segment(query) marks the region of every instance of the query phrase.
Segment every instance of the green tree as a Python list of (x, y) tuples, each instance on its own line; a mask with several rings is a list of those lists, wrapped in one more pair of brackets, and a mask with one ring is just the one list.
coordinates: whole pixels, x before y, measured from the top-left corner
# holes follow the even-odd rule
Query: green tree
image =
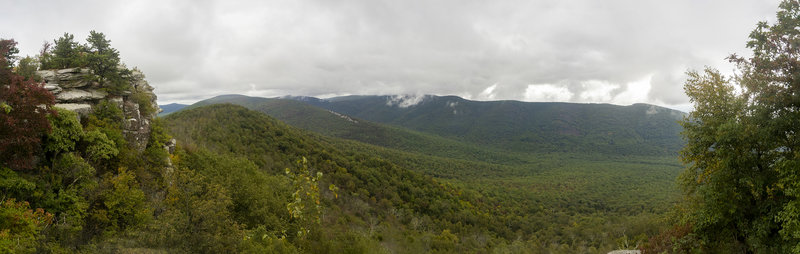
[(110, 46), (110, 40), (106, 39), (104, 34), (92, 30), (87, 40), (88, 43), (87, 48), (89, 52), (87, 55), (87, 62), (89, 67), (95, 75), (102, 77), (119, 74), (117, 68), (120, 63), (119, 52)]
[(152, 211), (146, 202), (145, 195), (139, 187), (139, 183), (136, 181), (135, 176), (124, 168), (120, 168), (116, 174), (107, 173), (103, 177), (99, 184), (98, 191), (99, 196), (93, 205), (88, 224), (95, 228), (97, 234), (101, 229), (104, 234), (112, 234), (147, 222), (150, 218)]
[(88, 131), (97, 130), (101, 132), (116, 145), (117, 149), (121, 150), (125, 148), (127, 144), (122, 132), (122, 124), (124, 116), (122, 109), (114, 102), (107, 100), (103, 100), (93, 107), (93, 113), (88, 116), (86, 129), (84, 130)]
[(48, 115), (48, 119), (52, 128), (51, 132), (46, 135), (43, 143), (45, 152), (52, 153), (55, 157), (62, 152), (74, 151), (77, 142), (80, 141), (83, 135), (83, 130), (78, 118), (77, 113), (61, 108), (55, 108), (56, 114)]
[(29, 80), (33, 80), (39, 82), (43, 79), (35, 72), (39, 69), (39, 64), (36, 59), (29, 56), (20, 59), (15, 71), (19, 75), (24, 77)]
[(130, 89), (130, 82), (126, 77), (132, 73), (125, 68), (121, 68), (121, 61), (119, 57), (119, 52), (110, 45), (111, 41), (107, 39), (103, 33), (92, 30), (87, 40), (88, 44), (85, 46), (86, 52), (86, 64), (98, 81), (107, 85), (106, 90), (115, 94), (119, 94)]
[(76, 153), (70, 152), (61, 154), (55, 158), (52, 167), (41, 167), (36, 174), (36, 190), (26, 193), (31, 196), (31, 201), (56, 215), (56, 220), (46, 233), (46, 242), (54, 243), (74, 247), (82, 244), (87, 240), (81, 233), (87, 228), (86, 219), (89, 213), (94, 212), (95, 208), (90, 208), (90, 203), (91, 196), (95, 196), (97, 192), (97, 171), (92, 166)]
[(4, 52), (1, 54), (5, 61), (5, 65), (4, 68), (9, 68), (9, 69), (13, 66), (16, 59), (16, 54), (19, 53), (19, 49), (16, 47), (17, 43), (14, 39), (0, 39), (0, 52)]
[(187, 253), (236, 253), (241, 252), (241, 243), (245, 236), (244, 232), (240, 229), (241, 225), (233, 220), (229, 209), (233, 205), (226, 189), (218, 184), (211, 183), (204, 177), (189, 169), (179, 168), (175, 172), (175, 182), (169, 187), (166, 200), (168, 208), (159, 217), (152, 230), (155, 231), (151, 235), (161, 237), (154, 240), (154, 245), (177, 249)]
[(10, 169), (0, 166), (0, 200), (4, 200), (10, 197), (19, 197), (35, 189), (35, 184), (19, 176), (17, 173)]
[(13, 199), (8, 199), (4, 200), (0, 200), (0, 252), (7, 253), (13, 253), (17, 252), (26, 253), (32, 253), (35, 251), (36, 239), (42, 229), (52, 222), (53, 215), (48, 213), (41, 209), (31, 210), (28, 203), (24, 201), (18, 202)]
[(800, 55), (794, 53), (800, 50), (800, 32), (796, 29), (800, 24), (800, 1), (787, 0), (780, 3), (776, 24), (759, 23), (750, 36), (747, 46), (753, 50), (753, 57), (747, 58), (734, 55), (729, 58), (737, 65), (742, 75), (730, 79), (709, 68), (704, 73), (690, 72), (684, 89), (696, 108), (682, 124), (687, 144), (681, 153), (683, 161), (690, 167), (680, 176), (692, 208), (686, 220), (705, 249), (732, 252), (783, 253), (790, 251), (800, 253), (800, 158), (800, 87)]
[(53, 41), (54, 42), (52, 51), (48, 50), (50, 45), (45, 43), (45, 47), (42, 51), (41, 64), (41, 69), (58, 69), (78, 67), (82, 67), (85, 62), (82, 52), (84, 47), (74, 40), (74, 35), (66, 33), (61, 37)]
[(114, 156), (116, 156), (119, 152), (114, 141), (108, 138), (105, 133), (97, 130), (92, 130), (85, 133), (83, 137), (83, 141), (86, 142), (85, 155), (89, 160), (93, 161), (97, 161), (110, 159)]

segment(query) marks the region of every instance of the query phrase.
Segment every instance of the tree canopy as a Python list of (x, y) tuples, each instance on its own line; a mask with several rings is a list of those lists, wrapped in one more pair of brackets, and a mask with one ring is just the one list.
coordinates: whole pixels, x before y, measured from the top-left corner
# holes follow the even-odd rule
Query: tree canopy
[(120, 64), (119, 52), (110, 46), (110, 40), (106, 39), (104, 34), (92, 30), (87, 40), (88, 44), (86, 45), (87, 51), (87, 61), (88, 67), (92, 70), (94, 74), (100, 77), (104, 77), (107, 79), (113, 79), (120, 74), (117, 69)]

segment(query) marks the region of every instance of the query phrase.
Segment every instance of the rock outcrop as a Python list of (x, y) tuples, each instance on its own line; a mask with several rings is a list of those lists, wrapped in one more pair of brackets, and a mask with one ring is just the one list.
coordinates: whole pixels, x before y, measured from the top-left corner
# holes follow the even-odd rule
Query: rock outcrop
[[(76, 112), (82, 119), (93, 112), (93, 106), (97, 105), (100, 101), (107, 100), (114, 103), (122, 110), (124, 118), (122, 126), (123, 134), (130, 145), (140, 151), (144, 150), (148, 142), (151, 122), (156, 116), (159, 110), (153, 88), (147, 83), (143, 74), (139, 70), (134, 70), (126, 77), (130, 82), (131, 86), (129, 91), (124, 91), (118, 95), (110, 94), (106, 91), (107, 84), (93, 81), (91, 72), (87, 69), (76, 68), (38, 71), (37, 73), (46, 83), (44, 87), (54, 94), (56, 101), (55, 106)], [(147, 107), (155, 110), (143, 110), (142, 107)]]
[(613, 251), (607, 253), (609, 254), (641, 254), (641, 251), (639, 250), (615, 250)]

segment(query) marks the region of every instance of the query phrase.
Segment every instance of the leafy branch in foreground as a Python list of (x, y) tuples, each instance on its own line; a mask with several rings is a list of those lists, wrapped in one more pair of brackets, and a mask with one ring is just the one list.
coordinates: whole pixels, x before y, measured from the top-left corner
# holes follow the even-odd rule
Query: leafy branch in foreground
[[(318, 171), (313, 175), (308, 168), (308, 161), (304, 156), (302, 159), (297, 162), (298, 166), (297, 170), (285, 169), (286, 175), (292, 180), (295, 192), (292, 195), (292, 201), (287, 204), (286, 207), (292, 218), (300, 221), (300, 228), (297, 233), (298, 237), (303, 237), (309, 233), (311, 226), (321, 224), (322, 208), (320, 202), (320, 198), (319, 181), (322, 179), (323, 173)], [(335, 185), (331, 184), (328, 188), (332, 191), (338, 189)]]

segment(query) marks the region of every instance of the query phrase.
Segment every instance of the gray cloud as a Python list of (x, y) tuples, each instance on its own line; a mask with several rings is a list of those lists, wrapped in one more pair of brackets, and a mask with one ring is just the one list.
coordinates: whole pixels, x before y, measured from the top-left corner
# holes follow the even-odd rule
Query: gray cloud
[(8, 8), (0, 10), (0, 37), (17, 39), (24, 54), (34, 55), (44, 40), (51, 40), (68, 31), (83, 39), (93, 29), (103, 32), (122, 53), (123, 61), (144, 71), (160, 98), (160, 103), (191, 102), (219, 94), (234, 93), (264, 96), (297, 95), (325, 96), (350, 94), (451, 94), (480, 99), (555, 100), (625, 104), (643, 102), (683, 108), (689, 102), (681, 89), (685, 70), (713, 66), (724, 70), (732, 68), (723, 59), (730, 53), (746, 53), (744, 46), (748, 35), (758, 21), (775, 19), (776, 1), (622, 1), (521, 1), (424, 1), (354, 0), (332, 1), (314, 0), (284, 1), (64, 1), (41, 2), (12, 0)]

